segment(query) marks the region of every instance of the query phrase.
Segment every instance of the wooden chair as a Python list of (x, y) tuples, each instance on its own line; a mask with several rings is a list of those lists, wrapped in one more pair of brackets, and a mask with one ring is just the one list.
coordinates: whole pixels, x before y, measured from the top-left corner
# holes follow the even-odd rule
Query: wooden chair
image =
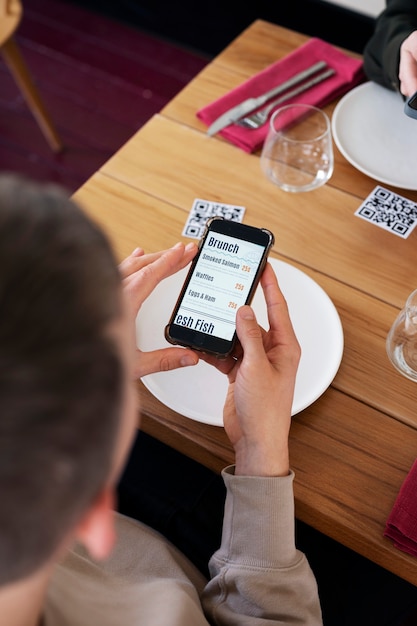
[(17, 45), (14, 39), (14, 34), (20, 23), (22, 15), (22, 6), (20, 0), (0, 0), (0, 51), (23, 95), (31, 111), (35, 117), (47, 141), (54, 152), (60, 152), (63, 147), (62, 143), (48, 114), (21, 54)]

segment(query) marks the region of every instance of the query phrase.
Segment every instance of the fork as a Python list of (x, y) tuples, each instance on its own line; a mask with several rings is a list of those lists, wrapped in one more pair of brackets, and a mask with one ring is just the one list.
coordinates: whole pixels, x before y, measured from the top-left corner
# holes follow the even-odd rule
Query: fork
[(323, 72), (289, 92), (274, 101), (250, 116), (244, 117), (234, 123), (248, 129), (256, 129), (263, 125), (267, 121), (270, 114), (276, 106), (286, 101), (307, 90), (311, 87), (325, 80), (335, 74), (335, 70), (331, 69), (331, 68)]

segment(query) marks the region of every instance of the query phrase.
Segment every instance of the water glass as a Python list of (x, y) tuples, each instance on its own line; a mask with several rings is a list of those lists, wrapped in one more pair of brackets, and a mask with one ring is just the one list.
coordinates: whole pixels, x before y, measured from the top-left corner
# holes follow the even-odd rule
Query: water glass
[(417, 288), (409, 295), (404, 308), (399, 314), (393, 324), (388, 334), (386, 341), (386, 348), (389, 359), (397, 370), (402, 374), (413, 381), (417, 381)]
[(261, 167), (266, 176), (275, 184), (282, 189), (289, 192), (303, 192), (315, 189), (326, 183), (333, 173), (334, 161), (330, 121), (328, 117), (323, 111), (316, 107), (304, 104), (290, 104), (279, 109), (271, 116), (268, 134), (262, 150), (261, 159)]

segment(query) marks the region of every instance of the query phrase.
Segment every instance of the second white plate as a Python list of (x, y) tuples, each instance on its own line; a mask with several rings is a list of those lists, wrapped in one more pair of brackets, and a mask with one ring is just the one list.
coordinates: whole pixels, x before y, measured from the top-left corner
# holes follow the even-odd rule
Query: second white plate
[(410, 190), (417, 190), (417, 121), (404, 114), (404, 103), (399, 93), (387, 89), (371, 81), (360, 85), (348, 92), (337, 105), (332, 116), (332, 131), (334, 140), (341, 153), (357, 169), (377, 181)]
[[(270, 258), (288, 305), (291, 318), (302, 352), (296, 382), (292, 414), (296, 414), (311, 404), (327, 389), (337, 372), (342, 358), (344, 341), (342, 325), (336, 309), (325, 291), (309, 276), (289, 264)], [(142, 378), (144, 384), (154, 396), (171, 409), (191, 419), (212, 425), (223, 426), (222, 412), (227, 389), (227, 377), (201, 360), (197, 366), (152, 374)], [(137, 318), (137, 346), (146, 351), (169, 346), (164, 337), (164, 330), (188, 269), (184, 270), (162, 281), (143, 305)], [(259, 286), (252, 304), (260, 324), (267, 328), (266, 307), (262, 291)]]

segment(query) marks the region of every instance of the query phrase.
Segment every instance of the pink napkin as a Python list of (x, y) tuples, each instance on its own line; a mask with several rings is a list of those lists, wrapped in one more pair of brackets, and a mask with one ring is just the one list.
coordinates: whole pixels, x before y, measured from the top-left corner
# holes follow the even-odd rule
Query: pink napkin
[(386, 524), (384, 535), (393, 540), (394, 544), (397, 548), (414, 556), (417, 556), (417, 460), (416, 460), (401, 487), (393, 507)]
[[(292, 102), (306, 103), (321, 107), (343, 94), (361, 82), (365, 79), (361, 60), (352, 58), (325, 41), (317, 38), (312, 38), (289, 55), (271, 65), (219, 99), (201, 109), (197, 113), (197, 117), (208, 126), (227, 110), (247, 98), (258, 96), (284, 81), (318, 61), (323, 60), (336, 71), (335, 75), (316, 85), (305, 92), (285, 102), (286, 105)], [(250, 153), (262, 146), (270, 126), (266, 123), (257, 130), (245, 129), (233, 124), (222, 130), (219, 134), (226, 139), (246, 152)]]

